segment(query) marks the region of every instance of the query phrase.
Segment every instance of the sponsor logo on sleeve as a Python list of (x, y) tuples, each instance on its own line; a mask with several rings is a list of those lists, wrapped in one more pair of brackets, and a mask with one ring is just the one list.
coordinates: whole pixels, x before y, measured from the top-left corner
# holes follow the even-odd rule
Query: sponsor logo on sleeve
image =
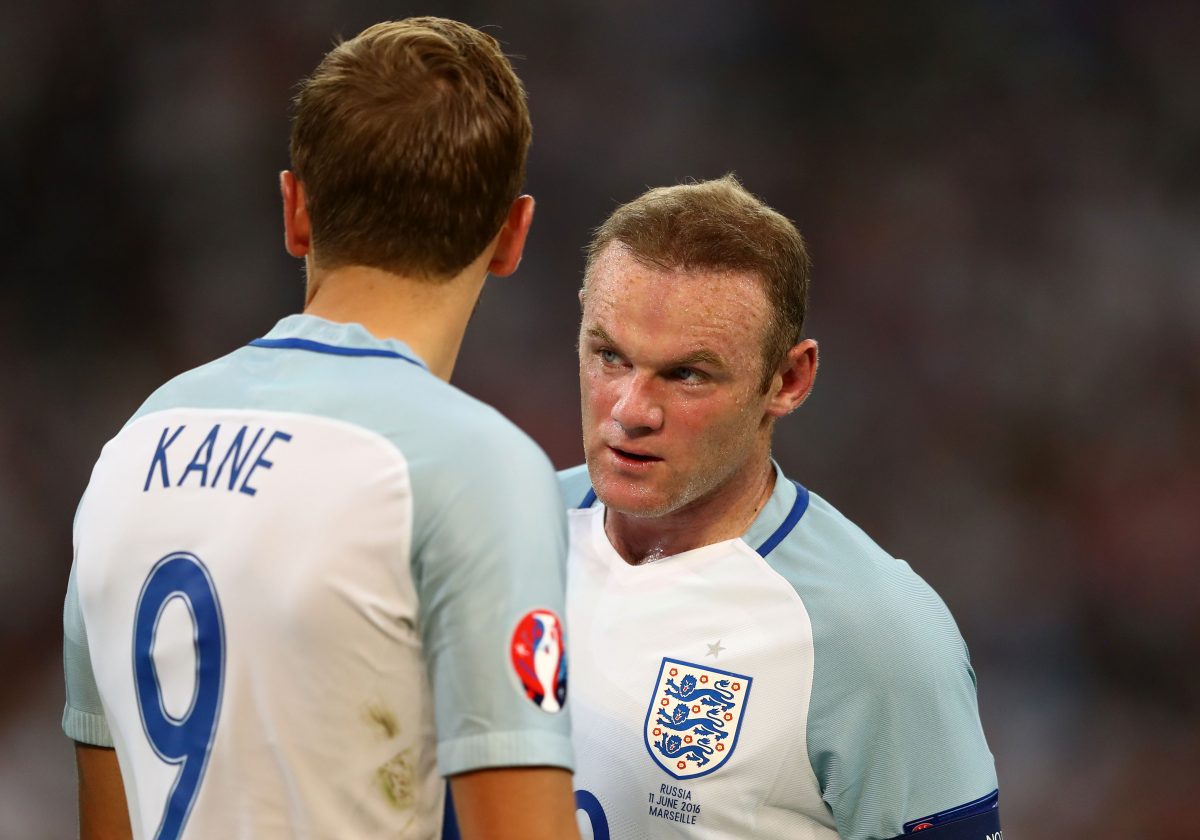
[(510, 643), (510, 656), (512, 665), (527, 698), (544, 711), (554, 713), (561, 711), (566, 701), (567, 691), (567, 661), (561, 622), (556, 614), (548, 610), (533, 610), (522, 617), (514, 629)]
[(682, 780), (706, 775), (715, 771), (729, 759), (736, 745), (752, 679), (748, 676), (664, 657), (650, 701), (645, 723), (645, 743), (650, 756), (671, 777)]

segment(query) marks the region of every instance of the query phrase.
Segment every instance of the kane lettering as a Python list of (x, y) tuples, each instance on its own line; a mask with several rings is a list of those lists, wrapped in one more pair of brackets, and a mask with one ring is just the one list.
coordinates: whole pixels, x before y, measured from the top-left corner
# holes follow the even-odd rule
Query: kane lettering
[[(173, 483), (168, 450), (176, 443), (187, 426), (182, 424), (177, 428), (165, 427), (155, 448), (147, 473), (143, 491), (149, 491), (152, 485), (163, 488), (182, 487), (190, 478), (201, 487), (216, 488), (229, 467), (224, 489), (254, 496), (258, 490), (249, 483), (256, 470), (273, 468), (274, 462), (266, 458), (268, 450), (276, 441), (289, 442), (293, 435), (280, 430), (268, 431), (263, 427), (256, 428), (246, 441), (251, 428), (243, 424), (227, 441), (223, 443), (222, 424), (214, 424), (197, 446)], [(183, 463), (180, 453), (172, 453), (177, 465)], [(215, 461), (217, 465), (210, 477), (210, 468)]]

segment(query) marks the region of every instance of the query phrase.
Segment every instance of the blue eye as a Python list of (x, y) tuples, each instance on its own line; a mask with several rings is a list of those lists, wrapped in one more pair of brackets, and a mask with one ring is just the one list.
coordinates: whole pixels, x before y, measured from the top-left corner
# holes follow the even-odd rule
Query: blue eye
[(673, 372), (674, 378), (685, 383), (694, 383), (702, 381), (704, 377), (701, 372), (693, 368), (682, 367), (676, 368)]
[(621, 360), (619, 355), (615, 352), (609, 349), (600, 349), (598, 354), (602, 362), (609, 365), (614, 365), (619, 364)]

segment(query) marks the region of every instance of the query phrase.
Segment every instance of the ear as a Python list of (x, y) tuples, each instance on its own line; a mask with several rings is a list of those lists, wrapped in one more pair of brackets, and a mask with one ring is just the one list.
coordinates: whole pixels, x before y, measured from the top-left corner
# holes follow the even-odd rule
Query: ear
[(818, 345), (813, 339), (804, 339), (789, 350), (772, 381), (766, 409), (767, 414), (774, 417), (782, 417), (792, 412), (802, 404), (812, 390), (818, 366)]
[(297, 258), (302, 258), (308, 255), (311, 249), (311, 230), (306, 203), (306, 197), (303, 185), (291, 171), (285, 170), (280, 173), (280, 185), (283, 204), (283, 215), (285, 238), (285, 248), (288, 254)]
[(508, 276), (515, 272), (520, 263), (526, 239), (534, 214), (534, 199), (528, 195), (522, 195), (515, 200), (510, 208), (506, 220), (497, 237), (496, 246), (487, 267), (488, 273), (501, 277)]

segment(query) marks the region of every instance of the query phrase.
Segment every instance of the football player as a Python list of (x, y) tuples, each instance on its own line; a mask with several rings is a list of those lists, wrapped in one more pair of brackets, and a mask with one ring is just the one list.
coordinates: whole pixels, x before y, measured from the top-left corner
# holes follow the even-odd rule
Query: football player
[(305, 312), (282, 319), (264, 338), (170, 381), (154, 393), (102, 451), (76, 515), (74, 561), (65, 605), (66, 733), (77, 742), (81, 832), (84, 838), (434, 838), (442, 833), (444, 777), (450, 778), (463, 838), (577, 837), (572, 798), (561, 607), (566, 533), (553, 470), (541, 450), (498, 413), (448, 385), (466, 325), (486, 277), (516, 270), (533, 214), (533, 199), (519, 194), (531, 132), (523, 88), (493, 38), (456, 21), (416, 18), (375, 25), (329, 52), (297, 95), (291, 138), (292, 170), (281, 174), (286, 249), (307, 264)]
[(571, 510), (568, 591), (574, 733), (585, 838), (726, 838), (875, 840), (907, 835), (974, 840), (1000, 837), (996, 773), (977, 711), (976, 684), (966, 647), (943, 601), (905, 562), (893, 558), (823, 498), (786, 476), (770, 456), (774, 424), (806, 401), (818, 368), (818, 344), (803, 334), (810, 266), (804, 242), (792, 224), (729, 178), (654, 190), (615, 210), (590, 243), (583, 291), (579, 357), (586, 464), (559, 475)]

